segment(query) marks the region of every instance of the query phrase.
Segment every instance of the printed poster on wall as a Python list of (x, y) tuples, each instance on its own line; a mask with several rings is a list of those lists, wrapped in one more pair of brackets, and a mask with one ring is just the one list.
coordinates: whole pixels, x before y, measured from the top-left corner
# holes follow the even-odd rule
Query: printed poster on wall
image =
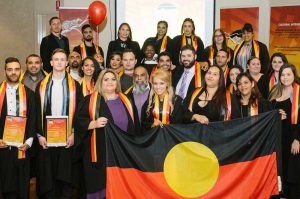
[(270, 49), (269, 47), (270, 56), (276, 52), (280, 52), (286, 55), (289, 63), (294, 64), (297, 68), (298, 74), (300, 74), (300, 16), (300, 6), (285, 6), (281, 7), (271, 7), (270, 33)]
[(77, 9), (71, 8), (62, 8), (62, 6), (59, 10), (59, 15), (61, 19), (62, 23), (62, 35), (66, 36), (69, 40), (70, 50), (72, 51), (75, 46), (79, 45), (82, 41), (82, 36), (81, 29), (83, 25), (88, 24), (89, 24), (89, 22), (93, 29), (93, 34), (94, 42), (98, 44), (97, 35), (97, 30), (95, 25), (89, 21), (88, 10), (87, 8), (75, 8)]
[(234, 49), (235, 46), (239, 44), (242, 39), (241, 31), (240, 31), (243, 27), (245, 23), (251, 23), (254, 30), (254, 36), (256, 40), (258, 38), (259, 28), (259, 8), (257, 7), (251, 7), (249, 8), (226, 8), (220, 9), (220, 28), (225, 31), (226, 36), (228, 40), (228, 46), (233, 49)]

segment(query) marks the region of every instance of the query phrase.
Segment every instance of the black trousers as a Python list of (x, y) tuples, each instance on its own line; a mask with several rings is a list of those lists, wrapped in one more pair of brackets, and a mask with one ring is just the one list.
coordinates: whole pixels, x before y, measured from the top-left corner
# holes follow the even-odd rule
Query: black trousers
[(72, 199), (72, 185), (69, 183), (68, 183), (61, 181), (56, 181), (55, 186), (55, 188), (48, 192), (40, 196), (39, 195), (39, 199), (52, 199), (56, 198), (65, 199)]

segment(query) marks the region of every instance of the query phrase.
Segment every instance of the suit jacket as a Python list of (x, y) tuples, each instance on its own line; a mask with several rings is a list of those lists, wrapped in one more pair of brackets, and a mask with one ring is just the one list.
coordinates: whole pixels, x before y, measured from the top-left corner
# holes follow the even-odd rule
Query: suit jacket
[[(40, 55), (42, 59), (43, 63), (43, 69), (48, 73), (52, 71), (52, 67), (50, 64), (51, 57), (52, 53), (56, 48), (61, 48), (56, 40), (55, 35), (52, 34), (52, 33), (47, 36), (43, 38), (40, 47)], [(69, 42), (68, 38), (62, 35), (61, 35), (63, 40), (65, 44), (65, 48), (64, 50), (66, 51), (67, 55), (68, 56), (70, 52), (69, 47)]]

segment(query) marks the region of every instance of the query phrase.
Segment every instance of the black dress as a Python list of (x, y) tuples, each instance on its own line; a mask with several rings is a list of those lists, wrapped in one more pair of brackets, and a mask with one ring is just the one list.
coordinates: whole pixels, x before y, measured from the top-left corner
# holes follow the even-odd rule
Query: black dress
[(258, 81), (257, 84), (259, 90), (261, 94), (264, 99), (268, 99), (269, 91), (269, 80), (268, 76), (264, 75), (262, 75)]
[(291, 154), (291, 146), (294, 139), (296, 139), (300, 142), (300, 125), (299, 118), (297, 124), (291, 124), (291, 112), (292, 104), (290, 99), (286, 99), (288, 100), (281, 101), (279, 102), (275, 100), (272, 101), (273, 107), (276, 109), (282, 109), (286, 112), (287, 116), (286, 120), (282, 120), (282, 132), (281, 136), (282, 152), (282, 178), (283, 192), (289, 194), (290, 186), (289, 188), (290, 183), (297, 184), (298, 182), (298, 187), (295, 188), (298, 189), (298, 195), (300, 188), (299, 184), (300, 176), (300, 154), (294, 155)]

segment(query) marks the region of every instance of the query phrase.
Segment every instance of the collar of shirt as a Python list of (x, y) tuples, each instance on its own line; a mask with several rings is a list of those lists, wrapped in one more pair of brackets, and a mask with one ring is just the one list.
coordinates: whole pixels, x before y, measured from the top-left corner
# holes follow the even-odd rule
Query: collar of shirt
[(194, 73), (195, 71), (195, 64), (190, 68), (184, 68), (184, 72), (190, 73)]
[(16, 91), (18, 88), (19, 84), (17, 84), (13, 86), (12, 86), (8, 84), (7, 85), (7, 90), (12, 91)]

